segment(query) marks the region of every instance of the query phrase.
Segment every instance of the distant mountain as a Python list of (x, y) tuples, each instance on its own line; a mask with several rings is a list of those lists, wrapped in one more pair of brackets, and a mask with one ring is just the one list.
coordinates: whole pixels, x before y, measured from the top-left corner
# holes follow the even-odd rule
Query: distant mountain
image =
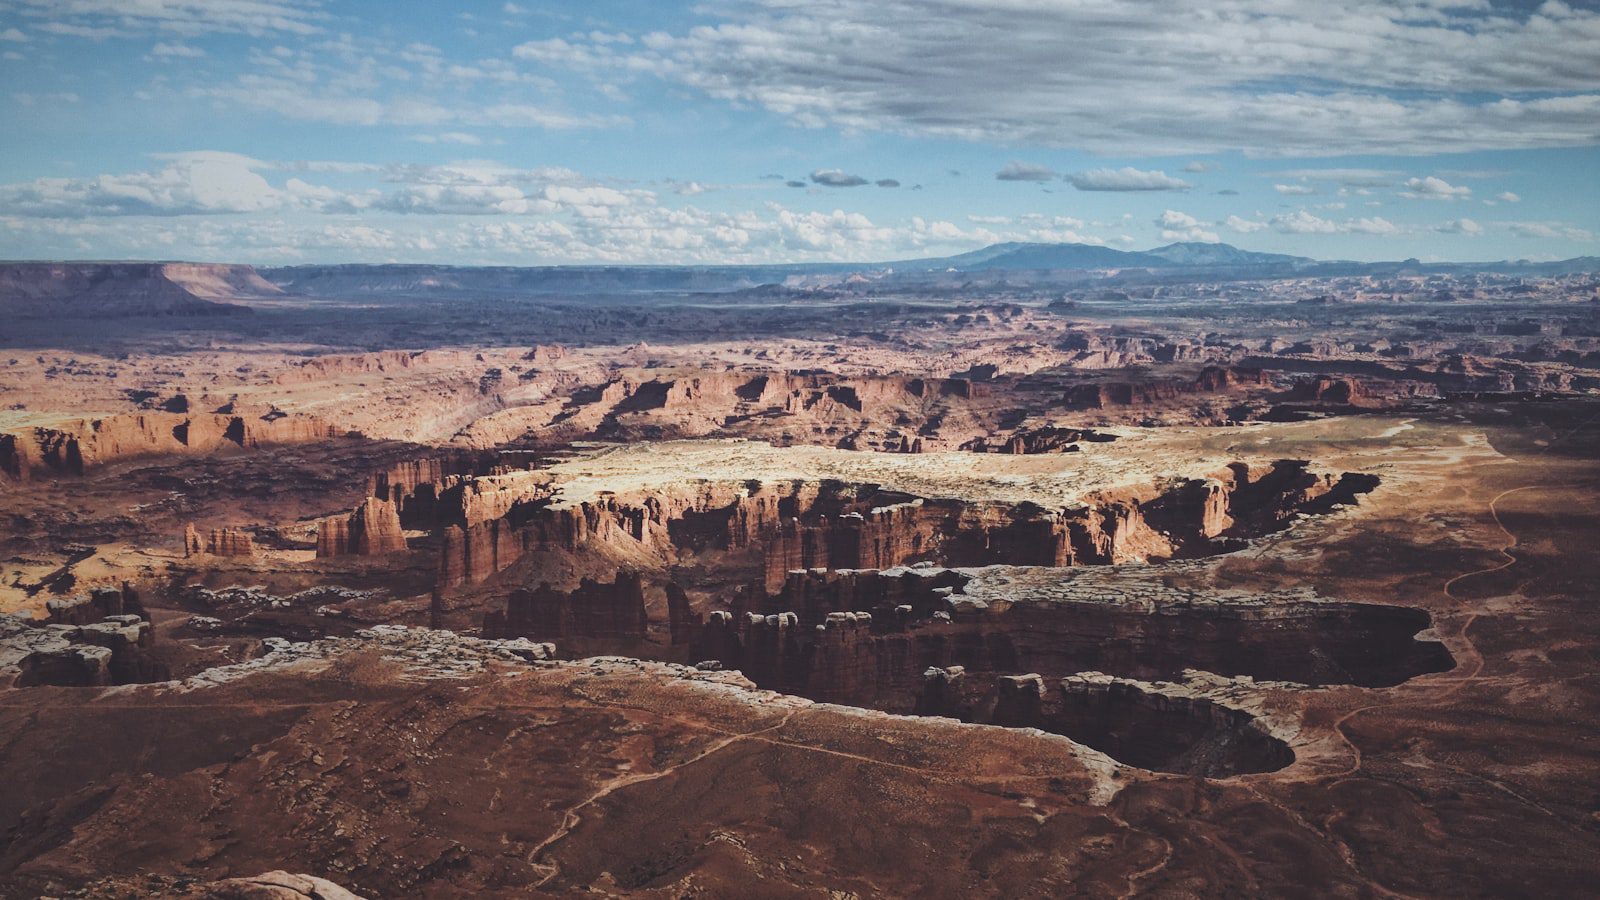
[(411, 298), (482, 300), (520, 298), (591, 303), (648, 294), (675, 296), (716, 295), (735, 302), (780, 302), (817, 296), (817, 291), (930, 291), (929, 296), (954, 296), (976, 284), (980, 289), (1094, 284), (1102, 286), (1294, 277), (1379, 277), (1487, 273), (1514, 276), (1555, 276), (1600, 272), (1600, 256), (1548, 262), (1516, 261), (1457, 263), (1408, 260), (1382, 262), (1320, 261), (1292, 255), (1247, 251), (1222, 243), (1179, 242), (1139, 252), (1078, 243), (1021, 243), (1012, 241), (953, 256), (889, 262), (780, 264), (747, 266), (644, 266), (614, 265), (499, 267), (410, 264), (334, 264), (255, 269), (246, 265), (132, 262), (0, 262), (0, 318), (163, 316), (250, 312), (250, 301), (287, 294), (302, 298), (396, 300)]
[(1283, 254), (1246, 251), (1224, 243), (1180, 242), (1146, 251), (1136, 255), (1163, 259), (1176, 266), (1241, 266), (1264, 265), (1303, 265), (1317, 262), (1310, 258)]
[(979, 250), (948, 257), (915, 261), (902, 266), (906, 268), (951, 269), (959, 271), (1079, 269), (1127, 267), (1142, 264), (1136, 261), (1137, 254), (1096, 245), (1068, 243), (1029, 243), (1009, 242), (989, 246)]
[(1315, 260), (1282, 254), (1245, 251), (1227, 244), (1190, 242), (1176, 243), (1146, 251), (1126, 251), (1103, 246), (1078, 243), (1030, 243), (1008, 242), (953, 256), (895, 264), (897, 268), (964, 271), (1135, 268), (1283, 266), (1313, 264)]
[(251, 267), (240, 265), (128, 262), (0, 262), (0, 318), (19, 317), (111, 318), (132, 316), (205, 315), (251, 312), (248, 307), (225, 301), (281, 295), (282, 290), (261, 278)]

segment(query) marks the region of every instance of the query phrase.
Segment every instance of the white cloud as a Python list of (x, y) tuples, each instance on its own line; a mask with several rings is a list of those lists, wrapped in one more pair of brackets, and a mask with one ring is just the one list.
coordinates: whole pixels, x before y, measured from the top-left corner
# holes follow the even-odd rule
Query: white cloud
[(306, 35), (316, 33), (328, 15), (317, 8), (321, 4), (281, 0), (14, 0), (10, 5), (24, 17), (49, 19), (40, 28), (54, 33), (95, 39), (156, 31), (190, 35), (217, 32), (227, 32), (260, 35), (279, 33)]
[(1600, 239), (1593, 231), (1559, 222), (1501, 222), (1496, 224), (1506, 228), (1515, 236), (1520, 238), (1550, 240), (1563, 239), (1583, 243), (1593, 243)]
[(1467, 218), (1461, 218), (1441, 223), (1433, 227), (1433, 230), (1440, 233), (1476, 236), (1484, 233), (1481, 225), (1475, 221)]
[(995, 179), (1003, 181), (1038, 182), (1046, 182), (1055, 180), (1059, 176), (1054, 170), (1046, 166), (1028, 163), (1016, 160), (1011, 160), (995, 173)]
[(393, 126), (460, 133), (469, 128), (534, 128), (552, 130), (615, 128), (630, 124), (626, 116), (591, 109), (563, 109), (554, 99), (561, 95), (551, 79), (529, 73), (512, 61), (495, 58), (456, 63), (430, 44), (388, 42), (375, 37), (344, 34), (250, 48), (241, 71), (231, 79), (219, 80), (199, 76), (158, 86), (157, 99), (207, 100), (230, 114), (260, 110), (291, 120), (349, 126)]
[(279, 207), (286, 198), (257, 172), (268, 164), (241, 155), (216, 152), (168, 154), (166, 166), (158, 171), (82, 178), (42, 178), (32, 181), (0, 186), (0, 209), (15, 215), (72, 218), (105, 215), (171, 215), (254, 212)]
[(151, 56), (164, 59), (179, 58), (200, 58), (207, 55), (203, 49), (184, 44), (177, 43), (157, 42), (151, 50)]
[(1169, 209), (1156, 218), (1155, 223), (1160, 229), (1161, 239), (1165, 241), (1186, 241), (1215, 243), (1221, 240), (1216, 233), (1206, 229), (1202, 222), (1185, 213)]
[(1397, 171), (1365, 168), (1298, 168), (1264, 173), (1264, 177), (1305, 181), (1334, 182), (1348, 188), (1360, 188), (1383, 187), (1393, 184), (1401, 173)]
[(1241, 233), (1253, 233), (1264, 230), (1269, 226), (1263, 222), (1244, 219), (1236, 215), (1230, 215), (1225, 221), (1225, 225), (1232, 230)]
[(445, 132), (437, 134), (412, 134), (408, 139), (415, 142), (427, 144), (451, 144), (477, 146), (482, 143), (482, 139), (472, 133), (458, 132)]
[(678, 33), (651, 33), (624, 47), (577, 36), (526, 43), (515, 51), (521, 59), (593, 72), (597, 78), (649, 76), (685, 85), (716, 98), (763, 107), (806, 127), (824, 125), (1021, 144), (1074, 147), (1109, 154), (1205, 153), (1235, 149), (1258, 154), (1320, 156), (1375, 152), (1414, 153), (1592, 144), (1600, 114), (1600, 61), (1595, 57), (1600, 11), (1549, 1), (1531, 12), (1480, 0), (1417, 0), (1402, 4), (1375, 4), (1365, 0), (1231, 0), (1222, 8), (1176, 0), (1105, 0), (1065, 3), (1036, 0), (942, 0), (932, 9), (922, 0), (830, 0), (820, 6), (787, 0), (732, 0), (709, 7), (711, 21)]
[(1399, 233), (1401, 229), (1393, 223), (1381, 217), (1368, 217), (1348, 219), (1342, 222), (1321, 218), (1302, 209), (1295, 212), (1274, 216), (1268, 223), (1274, 230), (1286, 234), (1353, 234), (1386, 235)]
[(1317, 190), (1312, 186), (1304, 184), (1286, 184), (1278, 183), (1273, 186), (1275, 191), (1282, 195), (1309, 195), (1317, 193)]
[(29, 39), (26, 34), (16, 28), (7, 28), (0, 32), (0, 41), (13, 42), (27, 42)]
[(1404, 182), (1405, 191), (1401, 195), (1414, 199), (1449, 200), (1469, 198), (1472, 190), (1465, 186), (1455, 186), (1435, 176), (1425, 177), (1413, 177)]
[(1495, 199), (1500, 202), (1507, 203), (1516, 203), (1520, 202), (1522, 198), (1514, 192), (1506, 191), (1496, 195)]
[(1119, 169), (1101, 168), (1065, 176), (1076, 189), (1083, 191), (1102, 191), (1123, 192), (1146, 191), (1185, 191), (1192, 186), (1182, 180), (1168, 176), (1162, 171), (1142, 171), (1132, 167), (1124, 167)]

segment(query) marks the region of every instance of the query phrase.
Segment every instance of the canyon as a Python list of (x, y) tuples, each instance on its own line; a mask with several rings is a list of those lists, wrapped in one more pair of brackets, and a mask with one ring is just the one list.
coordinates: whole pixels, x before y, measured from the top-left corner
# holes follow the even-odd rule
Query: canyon
[(1116, 274), (1015, 269), (1042, 250), (1015, 246), (957, 271), (498, 269), (19, 264), (2, 267), (0, 295), (22, 314), (0, 339), (0, 616), (0, 772), (0, 894), (23, 896), (299, 896), (752, 895), (1435, 895), (1571, 894), (1600, 874), (1588, 722), (1600, 709), (1590, 676), (1600, 636), (1588, 606), (1600, 503), (1600, 331), (1593, 275), (1550, 270), (1298, 274), (1296, 260), (1238, 261), (1253, 274), (1170, 261)]

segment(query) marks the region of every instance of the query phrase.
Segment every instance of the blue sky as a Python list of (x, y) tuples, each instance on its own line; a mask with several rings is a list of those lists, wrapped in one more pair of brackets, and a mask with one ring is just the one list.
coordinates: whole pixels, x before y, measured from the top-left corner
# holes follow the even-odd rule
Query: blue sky
[(1132, 249), (1191, 239), (1328, 258), (1536, 259), (1600, 253), (1600, 14), (1592, 5), (1461, 0), (1224, 0), (1204, 6), (1173, 0), (715, 0), (697, 5), (646, 1), (443, 4), (282, 0), (0, 0), (0, 111), (12, 126), (0, 135), (0, 258), (173, 258), (256, 262), (399, 261), (513, 264), (618, 262), (695, 263), (893, 259), (959, 252), (1001, 240), (1082, 241)]

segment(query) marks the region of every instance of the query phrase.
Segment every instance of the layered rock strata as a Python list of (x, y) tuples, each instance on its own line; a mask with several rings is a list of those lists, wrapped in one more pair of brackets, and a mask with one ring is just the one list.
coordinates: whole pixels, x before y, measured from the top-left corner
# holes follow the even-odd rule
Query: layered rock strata
[(89, 468), (142, 457), (204, 454), (231, 448), (249, 449), (318, 442), (338, 437), (342, 432), (331, 424), (311, 416), (270, 412), (264, 415), (208, 414), (184, 414), (150, 411), (26, 427), (0, 434), (0, 474), (18, 480), (61, 475), (81, 475)]
[(629, 496), (606, 495), (567, 504), (554, 503), (552, 486), (530, 473), (469, 479), (454, 486), (464, 503), (443, 532), (439, 580), (442, 587), (479, 582), (504, 569), (529, 551), (610, 545), (658, 559), (664, 565), (707, 550), (759, 549), (766, 589), (777, 590), (792, 569), (881, 569), (924, 560), (950, 566), (1011, 565), (1066, 566), (1203, 555), (1236, 548), (1241, 540), (1280, 529), (1301, 512), (1324, 512), (1374, 488), (1378, 479), (1363, 474), (1316, 474), (1302, 461), (1287, 460), (1266, 466), (1232, 465), (1213, 477), (1090, 493), (1077, 508), (1051, 510), (1033, 504), (1007, 505), (927, 498), (834, 481), (790, 481), (702, 484)]
[(205, 556), (234, 557), (252, 557), (257, 555), (253, 537), (250, 533), (240, 528), (228, 527), (210, 529), (203, 538), (196, 528), (191, 524), (186, 526), (183, 539), (184, 543), (184, 554), (186, 558)]
[(574, 591), (557, 591), (546, 582), (536, 588), (515, 590), (509, 595), (505, 610), (486, 612), (482, 629), (484, 637), (492, 639), (523, 637), (562, 644), (575, 637), (630, 641), (642, 640), (648, 628), (644, 582), (641, 574), (618, 571), (614, 582), (606, 583), (584, 579)]
[(349, 515), (332, 517), (321, 522), (317, 534), (316, 556), (320, 558), (343, 556), (375, 556), (406, 549), (406, 542), (398, 512), (393, 502), (369, 497)]

